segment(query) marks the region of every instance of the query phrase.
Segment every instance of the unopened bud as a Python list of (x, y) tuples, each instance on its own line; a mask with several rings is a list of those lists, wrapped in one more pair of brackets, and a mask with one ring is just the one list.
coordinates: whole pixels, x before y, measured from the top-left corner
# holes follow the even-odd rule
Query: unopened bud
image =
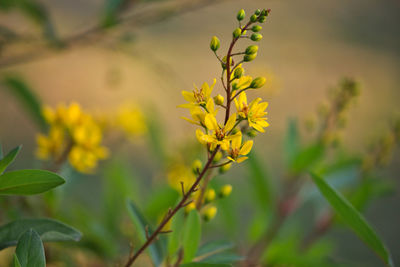
[(197, 160), (193, 161), (192, 165), (192, 169), (195, 174), (199, 173), (202, 167), (202, 163), (199, 159), (195, 159)]
[(261, 14), (261, 10), (260, 9), (256, 9), (258, 10), (255, 10), (254, 14), (258, 16), (259, 15)]
[(242, 75), (244, 74), (244, 69), (242, 67), (238, 66), (234, 71), (234, 76), (235, 78), (239, 78), (243, 76)]
[(205, 194), (205, 202), (208, 203), (212, 202), (215, 198), (216, 197), (216, 193), (214, 189), (208, 189)]
[(226, 164), (222, 166), (219, 168), (219, 172), (222, 174), (225, 173), (231, 168), (232, 164), (233, 163), (230, 163)]
[(262, 77), (258, 77), (256, 78), (251, 82), (250, 87), (254, 89), (260, 88), (265, 84), (266, 80), (266, 78)]
[(266, 20), (266, 16), (260, 16), (258, 20), (260, 23), (264, 23)]
[(248, 136), (253, 138), (257, 136), (258, 132), (257, 131), (252, 129), (253, 130), (248, 131), (247, 134)]
[(222, 156), (223, 156), (222, 152), (218, 151), (215, 155), (213, 161), (215, 163), (217, 163), (220, 159), (221, 161)]
[(251, 38), (252, 41), (259, 41), (261, 40), (263, 36), (261, 34), (257, 33), (253, 33), (250, 38)]
[(268, 16), (271, 10), (269, 9), (263, 9), (261, 13), (262, 16)]
[(249, 62), (255, 59), (257, 55), (257, 53), (252, 54), (246, 55), (245, 55), (243, 59), (245, 62)]
[(224, 198), (230, 195), (232, 191), (232, 186), (229, 184), (224, 185), (220, 190), (219, 195), (222, 198)]
[[(226, 64), (227, 60), (225, 55), (222, 59), (222, 61), (221, 65), (223, 69), (226, 69)], [(232, 67), (233, 64), (233, 60), (231, 56), (230, 58), (230, 64)]]
[(217, 212), (217, 208), (215, 206), (211, 206), (207, 208), (206, 209), (203, 214), (203, 218), (206, 222), (211, 220), (216, 216)]
[(224, 101), (224, 97), (222, 95), (218, 94), (218, 95), (214, 97), (214, 103), (217, 105), (223, 105)]
[(246, 55), (250, 55), (256, 53), (257, 53), (258, 49), (258, 46), (256, 45), (250, 45), (252, 46), (248, 46), (246, 49), (245, 53)]
[(240, 9), (237, 15), (237, 19), (238, 21), (242, 21), (245, 17), (245, 12), (242, 8), (241, 11)]
[(254, 32), (258, 32), (263, 29), (262, 28), (262, 27), (258, 25), (254, 25), (252, 28), (252, 31)]
[(256, 22), (258, 18), (258, 16), (254, 14), (254, 15), (251, 16), (250, 19), (251, 22)]
[(215, 52), (216, 51), (219, 49), (220, 45), (220, 40), (215, 36), (213, 36), (210, 43), (210, 49)]
[(188, 204), (185, 208), (185, 213), (187, 214), (191, 211), (197, 208), (196, 207), (196, 206), (194, 202), (192, 202)]
[(240, 28), (236, 28), (233, 32), (233, 37), (236, 38), (240, 37), (242, 33), (242, 30)]

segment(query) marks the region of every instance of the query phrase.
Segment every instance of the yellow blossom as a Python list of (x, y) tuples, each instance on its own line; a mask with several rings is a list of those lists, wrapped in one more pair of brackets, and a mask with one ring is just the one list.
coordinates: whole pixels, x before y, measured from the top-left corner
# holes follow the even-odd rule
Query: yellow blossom
[(248, 157), (245, 156), (250, 152), (253, 145), (253, 141), (251, 140), (247, 141), (242, 144), (242, 135), (236, 135), (231, 141), (231, 147), (229, 151), (229, 154), (228, 159), (235, 162), (239, 163), (245, 161)]
[(213, 88), (216, 83), (216, 79), (214, 79), (212, 85), (210, 86), (205, 82), (199, 90), (196, 86), (194, 86), (195, 88), (192, 92), (188, 91), (182, 91), (182, 94), (186, 101), (190, 102), (187, 104), (180, 105), (179, 107), (188, 108), (192, 108), (196, 106), (205, 106), (210, 98)]
[[(230, 135), (231, 131), (234, 127), (236, 122), (237, 115), (234, 112), (229, 118), (225, 126), (220, 126), (217, 122), (215, 116), (211, 114), (207, 114), (204, 121), (206, 128), (212, 133), (208, 134), (203, 133), (200, 129), (196, 129), (196, 136), (200, 143), (205, 144), (209, 144), (212, 150), (214, 150), (216, 146), (220, 146), (223, 150), (229, 150), (229, 141), (236, 135)], [(237, 134), (241, 134), (240, 130)]]
[(193, 124), (194, 124), (205, 127), (205, 121), (204, 123), (205, 116), (209, 113), (214, 115), (215, 116), (217, 115), (218, 109), (215, 109), (214, 101), (210, 98), (207, 102), (205, 109), (201, 108), (202, 107), (197, 106), (190, 108), (190, 112), (192, 117), (192, 119), (187, 118), (185, 117), (181, 117), (185, 120)]
[(135, 137), (139, 135), (142, 135), (146, 133), (148, 129), (147, 128), (145, 116), (139, 108), (133, 104), (126, 104), (121, 107), (118, 112), (116, 120), (117, 126), (121, 128), (125, 132), (127, 136), (131, 137)]
[(232, 90), (238, 90), (245, 89), (249, 87), (252, 81), (252, 77), (250, 76), (243, 76), (238, 79), (234, 80), (232, 83)]
[(247, 97), (244, 91), (239, 95), (238, 99), (234, 99), (238, 114), (242, 119), (247, 119), (249, 126), (260, 132), (265, 132), (264, 128), (269, 126), (269, 122), (266, 122), (267, 118), (265, 117), (268, 113), (264, 110), (268, 107), (268, 102), (259, 103), (261, 100), (261, 98), (257, 98), (248, 105), (247, 102)]

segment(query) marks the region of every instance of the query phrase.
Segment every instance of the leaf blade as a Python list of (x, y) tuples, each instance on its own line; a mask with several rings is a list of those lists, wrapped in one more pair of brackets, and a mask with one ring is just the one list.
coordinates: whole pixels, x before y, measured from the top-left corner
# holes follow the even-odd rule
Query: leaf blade
[(16, 249), (16, 255), (19, 261), (21, 267), (44, 267), (46, 266), (44, 249), (43, 244), (38, 233), (34, 229), (29, 229), (19, 238), (18, 243)]
[(9, 152), (5, 157), (0, 160), (0, 174), (2, 174), (5, 170), (14, 160), (18, 154), (20, 150), (22, 147), (22, 145), (20, 145)]
[(350, 203), (347, 199), (346, 199), (338, 192), (319, 176), (312, 173), (311, 176), (314, 182), (317, 186), (321, 193), (329, 202), (336, 212), (349, 227), (357, 234), (359, 238), (369, 246), (383, 261), (387, 266), (393, 266), (392, 260), (389, 252), (386, 247), (366, 220)]
[(201, 236), (201, 222), (199, 214), (197, 210), (193, 210), (189, 212), (183, 231), (183, 241), (182, 241), (184, 252), (184, 263), (188, 263), (189, 262), (193, 259), (196, 254), (200, 242)]

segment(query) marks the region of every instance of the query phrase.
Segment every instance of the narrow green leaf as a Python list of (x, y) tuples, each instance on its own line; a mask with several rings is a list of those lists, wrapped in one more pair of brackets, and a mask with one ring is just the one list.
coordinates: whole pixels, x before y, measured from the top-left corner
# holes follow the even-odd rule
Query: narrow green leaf
[(204, 262), (218, 264), (232, 264), (241, 260), (243, 260), (243, 257), (236, 254), (232, 252), (226, 252), (222, 253), (219, 253), (211, 255), (200, 262)]
[(183, 211), (178, 211), (174, 216), (172, 219), (171, 226), (171, 230), (173, 231), (169, 234), (168, 245), (168, 254), (171, 256), (175, 254), (178, 250), (181, 244), (182, 236), (182, 231), (184, 224), (185, 220), (184, 213)]
[(3, 78), (3, 83), (9, 90), (20, 102), (26, 110), (32, 117), (42, 131), (45, 131), (47, 128), (47, 124), (42, 114), (41, 105), (39, 100), (37, 97), (25, 82), (19, 78), (15, 76), (7, 76)]
[(8, 166), (9, 165), (13, 162), (22, 147), (22, 145), (20, 145), (9, 152), (5, 157), (0, 160), (0, 174), (2, 174)]
[(322, 194), (328, 201), (337, 213), (341, 218), (359, 237), (363, 241), (382, 259), (387, 266), (393, 266), (392, 260), (389, 252), (383, 243), (372, 228), (361, 214), (352, 206), (350, 202), (346, 199), (338, 192), (333, 188), (322, 178), (315, 174), (310, 174), (313, 180)]
[(233, 248), (234, 246), (235, 245), (231, 242), (223, 241), (213, 241), (205, 244), (200, 247), (197, 252), (196, 255), (195, 261), (201, 261), (213, 255), (218, 254), (219, 254)]
[(41, 170), (18, 170), (16, 171), (6, 172), (0, 176), (0, 195), (27, 195), (38, 194), (49, 190), (60, 185), (65, 183), (65, 180), (58, 175), (49, 171)]
[(21, 267), (45, 267), (46, 265), (44, 249), (43, 244), (37, 232), (33, 229), (29, 229), (19, 238), (18, 243), (16, 249), (16, 255), (19, 261)]
[(195, 262), (191, 262), (193, 263), (189, 263), (180, 265), (180, 267), (230, 267), (233, 265), (229, 264), (218, 264), (212, 263), (200, 262), (202, 263)]
[[(131, 218), (135, 226), (139, 239), (142, 243), (146, 242), (147, 238), (146, 237), (146, 227), (147, 227), (149, 235), (151, 235), (153, 231), (150, 225), (142, 214), (136, 206), (132, 201), (128, 200), (127, 203), (127, 207)], [(152, 260), (154, 265), (158, 266), (162, 263), (163, 259), (163, 249), (162, 244), (159, 240), (152, 243), (148, 248), (149, 255)]]
[(248, 161), (248, 169), (250, 173), (249, 178), (252, 189), (254, 193), (252, 194), (256, 199), (260, 208), (264, 209), (270, 207), (271, 207), (273, 199), (271, 187), (268, 173), (265, 169), (265, 164), (263, 164), (257, 154), (253, 151), (250, 155)]
[(21, 267), (21, 265), (16, 254), (14, 254), (13, 261), (13, 267)]
[(288, 165), (292, 165), (291, 164), (298, 153), (299, 152), (300, 144), (300, 139), (297, 120), (295, 119), (290, 119), (288, 122), (288, 126), (286, 134), (285, 143), (285, 154)]
[(193, 259), (197, 252), (201, 237), (201, 221), (200, 216), (197, 210), (193, 210), (188, 214), (187, 218), (183, 231), (183, 239), (184, 263), (190, 262)]
[(175, 204), (179, 198), (179, 193), (175, 190), (169, 186), (164, 185), (160, 187), (159, 187), (154, 190), (154, 195), (150, 198), (148, 199), (146, 207), (143, 212), (151, 219), (155, 219), (164, 211)]
[(10, 223), (0, 226), (0, 250), (8, 247), (16, 245), (19, 238), (25, 231), (29, 229), (33, 229), (39, 234), (41, 238), (44, 242), (67, 241), (79, 241), (82, 235), (79, 231), (74, 228), (56, 220), (44, 218), (40, 219), (22, 219), (10, 222)]

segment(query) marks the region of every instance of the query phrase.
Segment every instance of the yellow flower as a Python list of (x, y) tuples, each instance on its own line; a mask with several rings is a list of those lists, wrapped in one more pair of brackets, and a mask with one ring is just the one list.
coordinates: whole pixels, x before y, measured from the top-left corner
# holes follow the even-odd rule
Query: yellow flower
[(244, 119), (247, 119), (249, 126), (260, 132), (265, 132), (264, 128), (269, 126), (269, 122), (266, 122), (267, 118), (263, 116), (267, 115), (267, 113), (265, 110), (268, 106), (268, 102), (259, 103), (261, 100), (261, 98), (257, 98), (250, 103), (250, 105), (247, 104), (247, 97), (244, 91), (239, 95), (238, 99), (234, 99), (237, 111), (240, 117)]
[(117, 115), (116, 122), (117, 126), (121, 128), (128, 137), (135, 137), (139, 135), (142, 135), (146, 133), (148, 129), (147, 128), (145, 116), (139, 108), (133, 104), (127, 104), (122, 106), (119, 110)]
[(234, 80), (232, 83), (232, 90), (238, 90), (245, 89), (249, 87), (252, 81), (252, 77), (250, 76), (243, 76), (238, 79)]
[(55, 126), (50, 128), (48, 136), (42, 134), (38, 134), (36, 139), (37, 141), (38, 147), (36, 151), (36, 156), (42, 160), (46, 160), (50, 158), (58, 158), (62, 153), (65, 148), (65, 135), (64, 130), (60, 127)]
[(185, 120), (193, 124), (194, 124), (205, 127), (205, 117), (208, 113), (213, 114), (215, 117), (219, 109), (215, 109), (214, 102), (211, 98), (207, 101), (207, 103), (204, 110), (203, 108), (197, 106), (190, 108), (190, 112), (192, 117), (192, 119), (187, 118), (185, 117), (181, 117)]
[(213, 88), (216, 83), (216, 79), (214, 79), (212, 85), (210, 86), (205, 82), (199, 90), (195, 85), (195, 89), (191, 92), (187, 91), (182, 91), (182, 94), (186, 101), (190, 102), (189, 103), (180, 105), (179, 107), (188, 108), (192, 108), (198, 106), (205, 106), (210, 98)]
[[(249, 157), (245, 157), (251, 150), (251, 149), (253, 145), (253, 141), (251, 140), (247, 141), (242, 144), (242, 135), (236, 135), (231, 141), (231, 150), (230, 148), (228, 159), (235, 162), (240, 163), (246, 160)], [(244, 156), (242, 157), (239, 156)]]
[(199, 129), (196, 130), (196, 136), (200, 143), (205, 144), (209, 144), (211, 149), (214, 150), (216, 146), (220, 145), (223, 150), (229, 150), (229, 141), (238, 134), (241, 134), (240, 130), (236, 135), (230, 135), (231, 131), (234, 128), (236, 121), (237, 116), (235, 112), (229, 118), (225, 126), (220, 126), (217, 122), (215, 116), (212, 114), (207, 114), (205, 117), (204, 122), (207, 129), (211, 131), (211, 134), (205, 134)]
[(196, 180), (196, 176), (193, 172), (191, 168), (181, 163), (176, 163), (169, 167), (167, 175), (167, 179), (170, 186), (176, 190), (176, 191), (181, 192), (181, 182), (183, 182), (185, 191), (187, 191), (195, 181)]

